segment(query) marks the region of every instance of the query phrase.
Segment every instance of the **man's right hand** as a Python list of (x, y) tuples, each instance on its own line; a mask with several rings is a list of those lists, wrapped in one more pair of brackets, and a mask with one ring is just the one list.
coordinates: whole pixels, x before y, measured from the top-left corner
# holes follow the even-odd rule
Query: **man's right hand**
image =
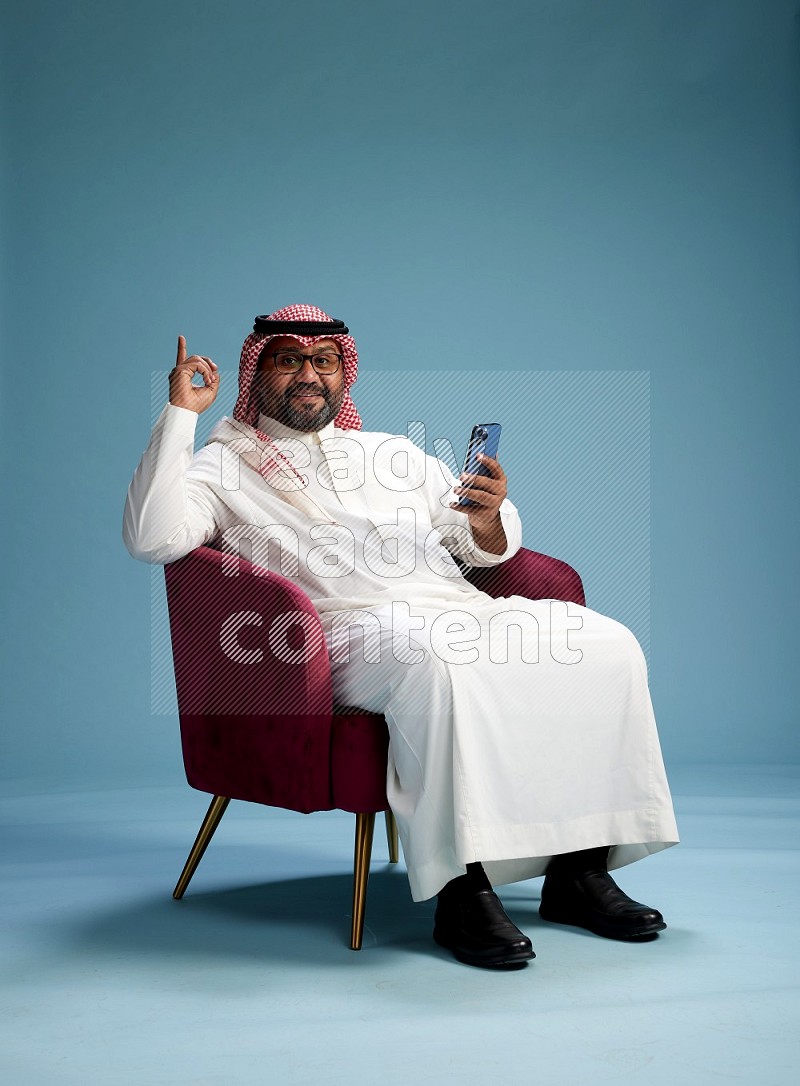
[[(176, 366), (169, 374), (169, 401), (172, 405), (186, 408), (200, 414), (212, 404), (219, 390), (220, 380), (218, 368), (209, 357), (194, 355), (187, 357), (185, 336), (179, 335)], [(197, 372), (201, 373), (204, 382), (203, 386), (194, 386), (191, 378)]]

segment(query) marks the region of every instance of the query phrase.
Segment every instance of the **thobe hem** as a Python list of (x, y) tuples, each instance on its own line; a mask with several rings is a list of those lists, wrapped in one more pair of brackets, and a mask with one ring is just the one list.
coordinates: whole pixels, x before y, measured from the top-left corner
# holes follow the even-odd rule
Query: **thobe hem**
[(545, 823), (498, 827), (496, 848), (487, 847), (460, 858), (449, 845), (426, 863), (408, 870), (413, 901), (421, 901), (434, 897), (447, 882), (465, 873), (467, 863), (481, 862), (492, 885), (503, 885), (543, 875), (552, 856), (611, 844), (607, 869), (615, 870), (679, 843), (676, 822), (664, 814), (654, 823), (652, 808), (640, 810), (612, 812), (588, 815), (563, 823)]

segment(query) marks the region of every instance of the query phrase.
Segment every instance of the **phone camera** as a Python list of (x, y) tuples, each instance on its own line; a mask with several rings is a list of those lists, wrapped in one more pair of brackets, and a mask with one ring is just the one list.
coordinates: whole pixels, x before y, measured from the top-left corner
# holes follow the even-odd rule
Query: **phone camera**
[(485, 440), (488, 436), (488, 431), (483, 428), (479, 428), (477, 432), (478, 439)]

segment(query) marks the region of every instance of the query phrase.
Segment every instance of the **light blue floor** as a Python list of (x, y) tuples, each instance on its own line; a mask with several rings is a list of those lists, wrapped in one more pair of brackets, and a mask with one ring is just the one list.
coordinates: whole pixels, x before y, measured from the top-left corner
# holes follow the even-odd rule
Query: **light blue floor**
[(661, 909), (670, 927), (655, 941), (638, 946), (615, 942), (539, 921), (536, 910), (541, 879), (506, 887), (500, 893), (513, 919), (532, 937), (538, 958), (520, 972), (496, 973), (459, 965), (430, 940), (433, 903), (413, 904), (402, 868), (388, 868), (383, 833), (376, 833), (363, 952), (348, 950), (353, 818), (337, 813), (303, 816), (232, 802), (182, 903), (170, 894), (207, 805), (207, 797), (186, 787), (65, 793), (15, 794), (2, 801), (4, 957), (0, 1019), (3, 1082), (16, 1086), (56, 1084), (275, 1084), (542, 1083), (575, 1086), (609, 1082), (678, 1086), (739, 1082), (763, 1085), (797, 1083), (800, 964), (797, 914), (800, 769), (793, 767), (718, 768), (672, 768), (671, 776), (683, 844), (616, 873), (626, 892)]

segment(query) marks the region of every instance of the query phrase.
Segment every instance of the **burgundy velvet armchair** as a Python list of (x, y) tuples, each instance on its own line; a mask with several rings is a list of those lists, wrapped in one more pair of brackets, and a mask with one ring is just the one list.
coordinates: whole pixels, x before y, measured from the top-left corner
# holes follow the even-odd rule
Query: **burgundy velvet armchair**
[[(361, 948), (375, 813), (385, 811), (390, 861), (398, 860), (397, 829), (386, 798), (388, 734), (384, 717), (352, 706), (333, 706), (329, 662), (319, 618), (309, 598), (286, 577), (254, 567), (249, 561), (202, 546), (180, 560), (165, 566), (165, 572), (184, 765), (189, 785), (214, 796), (172, 896), (181, 898), (232, 797), (306, 813), (340, 808), (356, 815), (351, 949)], [(560, 560), (523, 548), (499, 566), (466, 570), (469, 581), (493, 597), (516, 594), (533, 599), (552, 598), (585, 604), (582, 582), (575, 570)]]

